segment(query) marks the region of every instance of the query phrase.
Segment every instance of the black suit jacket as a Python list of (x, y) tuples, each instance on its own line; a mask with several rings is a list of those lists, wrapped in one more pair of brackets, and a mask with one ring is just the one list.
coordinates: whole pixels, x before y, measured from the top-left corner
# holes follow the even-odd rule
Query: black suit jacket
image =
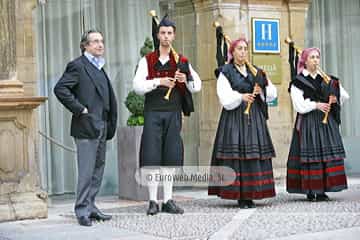
[[(70, 111), (72, 112), (71, 131), (71, 136), (78, 138), (94, 139), (98, 137), (100, 133), (100, 128), (99, 124), (102, 120), (106, 120), (107, 124), (107, 140), (111, 139), (115, 134), (117, 123), (117, 104), (114, 92), (109, 79), (104, 70), (102, 69), (107, 81), (109, 92), (109, 109), (104, 109), (104, 93), (103, 89), (100, 85), (99, 80), (95, 78), (95, 71), (97, 71), (89, 60), (83, 55), (68, 64), (64, 73), (54, 88), (54, 92), (59, 101)], [(85, 107), (88, 109), (89, 114), (81, 114)]]

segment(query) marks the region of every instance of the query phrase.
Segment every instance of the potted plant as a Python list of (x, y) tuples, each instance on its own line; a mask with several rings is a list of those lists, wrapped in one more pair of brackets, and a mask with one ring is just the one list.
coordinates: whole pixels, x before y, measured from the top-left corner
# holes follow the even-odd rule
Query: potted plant
[(126, 101), (125, 99), (125, 104), (127, 108), (131, 114), (128, 119), (127, 122), (127, 126), (143, 126), (144, 122), (144, 118), (143, 114), (144, 108), (144, 96), (137, 95), (134, 91), (130, 91), (127, 96)]

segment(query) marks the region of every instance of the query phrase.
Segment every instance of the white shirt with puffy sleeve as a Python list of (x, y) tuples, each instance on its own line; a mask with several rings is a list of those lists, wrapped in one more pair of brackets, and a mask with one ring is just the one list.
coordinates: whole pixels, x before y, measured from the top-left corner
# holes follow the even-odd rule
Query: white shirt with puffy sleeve
[[(156, 78), (149, 80), (146, 79), (148, 75), (148, 70), (147, 61), (145, 57), (143, 57), (139, 62), (137, 70), (135, 76), (133, 80), (133, 88), (136, 93), (140, 95), (143, 95), (157, 88), (160, 84), (160, 78)], [(189, 67), (191, 76), (193, 77), (193, 81), (187, 82), (185, 82), (188, 89), (191, 93), (199, 92), (201, 89), (201, 81), (199, 76), (192, 67), (190, 63), (189, 62)], [(164, 65), (165, 64), (170, 60), (168, 56), (167, 58), (163, 59), (159, 58), (160, 62)]]
[[(220, 73), (220, 74), (217, 81), (217, 94), (220, 102), (223, 107), (227, 110), (231, 110), (236, 108), (241, 104), (242, 100), (242, 94), (237, 91), (232, 89), (229, 81), (223, 73)], [(266, 102), (269, 102), (273, 100), (277, 97), (277, 90), (276, 88), (268, 78), (268, 86), (266, 86), (266, 91), (267, 95), (266, 98)], [(262, 99), (264, 100), (264, 96), (262, 95)]]
[[(316, 109), (316, 102), (312, 101), (308, 98), (304, 99), (304, 95), (303, 97), (304, 92), (300, 89), (292, 85), (290, 89), (290, 94), (295, 111), (301, 114), (303, 114), (307, 113)], [(344, 88), (340, 85), (340, 103), (341, 105), (347, 100), (350, 98), (349, 95)], [(316, 78), (316, 74), (311, 76), (308, 70), (304, 69), (302, 73), (306, 78), (309, 74), (312, 78)]]

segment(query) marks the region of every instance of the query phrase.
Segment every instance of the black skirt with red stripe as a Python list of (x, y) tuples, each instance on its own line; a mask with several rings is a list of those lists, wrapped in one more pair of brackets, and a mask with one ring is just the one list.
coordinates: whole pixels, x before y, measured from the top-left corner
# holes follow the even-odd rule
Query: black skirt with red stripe
[(303, 115), (298, 114), (293, 134), (287, 165), (287, 191), (290, 193), (301, 193), (306, 194), (310, 192), (316, 193), (333, 192), (340, 191), (347, 188), (347, 183), (344, 165), (345, 152), (338, 124), (330, 114), (328, 120), (328, 124), (323, 124), (322, 121), (324, 115), (320, 110), (316, 110)]
[(209, 186), (208, 195), (216, 195), (225, 199), (261, 199), (275, 196), (274, 182), (272, 164), (271, 158), (275, 156), (275, 153), (265, 118), (260, 108), (257, 104), (253, 104), (249, 116), (243, 113), (247, 105), (242, 103), (239, 107), (233, 110), (222, 110), (214, 145), (212, 157), (211, 166), (225, 166), (230, 167), (236, 172), (236, 180), (229, 185), (225, 186)]

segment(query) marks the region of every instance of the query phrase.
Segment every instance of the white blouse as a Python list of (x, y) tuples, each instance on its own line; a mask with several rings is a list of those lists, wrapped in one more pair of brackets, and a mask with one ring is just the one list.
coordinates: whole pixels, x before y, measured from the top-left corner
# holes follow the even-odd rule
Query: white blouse
[[(242, 94), (237, 91), (232, 89), (228, 79), (227, 79), (223, 73), (220, 73), (220, 74), (217, 81), (217, 94), (220, 102), (223, 107), (227, 110), (231, 110), (236, 108), (241, 104), (242, 100)], [(277, 97), (277, 90), (276, 88), (268, 78), (268, 86), (266, 86), (266, 91), (267, 95), (266, 98), (266, 102), (269, 102), (273, 100)], [(263, 92), (261, 96), (264, 101), (264, 97)]]
[[(143, 57), (139, 62), (137, 70), (135, 76), (133, 80), (133, 87), (134, 91), (138, 94), (143, 95), (157, 88), (160, 84), (160, 78), (156, 78), (149, 80), (146, 79), (148, 75), (148, 70), (147, 61), (145, 57)], [(191, 76), (192, 76), (194, 81), (189, 82), (185, 82), (188, 89), (191, 93), (199, 92), (201, 89), (201, 81), (199, 76), (192, 67), (190, 63), (189, 62), (189, 67)], [(169, 61), (169, 57), (165, 59), (162, 59), (159, 58), (160, 62), (164, 65), (165, 63)]]
[[(316, 109), (316, 103), (315, 101), (311, 101), (309, 98), (305, 99), (303, 95), (304, 93), (302, 90), (292, 85), (290, 89), (290, 94), (295, 111), (301, 114), (303, 114), (307, 113)], [(340, 103), (341, 105), (347, 100), (350, 98), (349, 95), (344, 88), (343, 88), (340, 83)], [(303, 71), (304, 76), (308, 76), (310, 74), (305, 68)], [(316, 78), (316, 75), (311, 75), (312, 78)]]

